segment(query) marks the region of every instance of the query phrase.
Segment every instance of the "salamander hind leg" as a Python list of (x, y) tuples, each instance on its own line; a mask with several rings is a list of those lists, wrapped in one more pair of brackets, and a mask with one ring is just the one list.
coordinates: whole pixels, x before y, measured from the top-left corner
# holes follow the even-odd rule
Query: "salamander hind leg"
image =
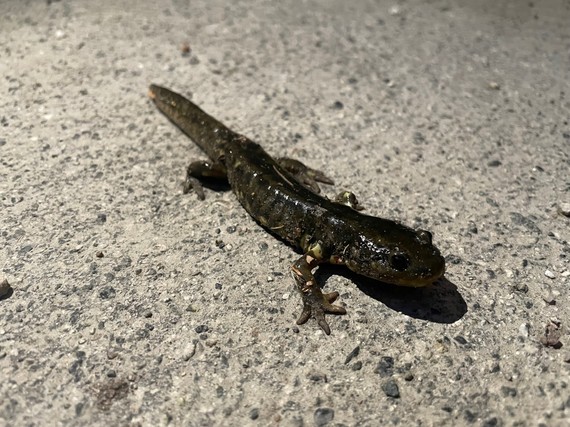
[(314, 255), (309, 252), (296, 261), (291, 267), (293, 275), (296, 281), (297, 287), (301, 294), (303, 302), (303, 309), (301, 314), (297, 321), (298, 325), (305, 324), (312, 316), (321, 328), (327, 335), (330, 335), (330, 328), (325, 319), (325, 314), (346, 314), (346, 310), (340, 306), (331, 304), (339, 297), (339, 292), (323, 293), (318, 286), (312, 273), (312, 269), (318, 265), (319, 261)]
[(326, 184), (332, 185), (335, 183), (321, 171), (309, 167), (297, 160), (283, 157), (276, 160), (280, 166), (292, 175), (299, 183), (316, 193), (320, 193), (320, 189), (318, 183), (319, 182)]
[(205, 195), (202, 183), (207, 181), (212, 182), (212, 181), (225, 182), (227, 183), (227, 174), (224, 165), (218, 163), (214, 163), (210, 161), (194, 161), (188, 166), (186, 178), (183, 184), (183, 193), (189, 193), (192, 189), (200, 200), (205, 200)]

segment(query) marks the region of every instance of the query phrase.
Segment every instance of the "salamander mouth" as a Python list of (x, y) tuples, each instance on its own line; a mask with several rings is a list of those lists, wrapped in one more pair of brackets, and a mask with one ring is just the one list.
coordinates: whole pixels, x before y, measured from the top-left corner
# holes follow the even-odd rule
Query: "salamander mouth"
[(388, 282), (395, 284), (399, 286), (414, 287), (424, 287), (431, 284), (440, 278), (442, 276), (434, 276), (436, 275), (426, 278), (423, 277), (409, 278), (399, 280), (395, 280)]
[(435, 266), (422, 269), (411, 274), (407, 277), (403, 279), (401, 285), (404, 286), (421, 287), (426, 286), (434, 282), (444, 276), (445, 270), (445, 264), (442, 257), (440, 262)]
[(386, 282), (401, 286), (416, 287), (424, 287), (440, 279), (445, 274), (445, 263), (443, 257), (440, 258), (429, 266), (417, 267), (405, 272), (405, 274), (392, 275), (388, 275), (384, 278), (378, 278), (381, 280), (385, 280)]
[(425, 265), (413, 265), (409, 268), (403, 271), (399, 271), (394, 269), (379, 269), (377, 264), (366, 265), (373, 268), (367, 268), (363, 269), (358, 263), (348, 262), (345, 264), (348, 268), (357, 273), (382, 282), (400, 286), (415, 287), (424, 287), (434, 282), (443, 276), (445, 271), (445, 263), (443, 257), (433, 258), (432, 263), (425, 263)]

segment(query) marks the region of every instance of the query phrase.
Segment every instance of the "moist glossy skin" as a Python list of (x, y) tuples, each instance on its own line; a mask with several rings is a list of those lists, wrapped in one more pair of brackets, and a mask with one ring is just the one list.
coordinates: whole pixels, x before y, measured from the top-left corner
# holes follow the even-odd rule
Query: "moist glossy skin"
[[(230, 130), (183, 97), (167, 89), (152, 85), (149, 94), (160, 110), (202, 148), (210, 158), (211, 163), (193, 163), (189, 168), (188, 186), (194, 188), (200, 197), (201, 189), (195, 177), (226, 177), (241, 204), (257, 222), (292, 245), (301, 249), (305, 253), (291, 268), (303, 300), (304, 309), (297, 323), (302, 324), (313, 316), (325, 332), (330, 334), (330, 329), (324, 317), (324, 313), (345, 314), (344, 308), (331, 304), (339, 295), (335, 292), (324, 295), (316, 284), (311, 271), (319, 264), (325, 262), (345, 265), (356, 273), (391, 284), (409, 286), (425, 286), (444, 275), (445, 263), (439, 251), (432, 243), (431, 234), (423, 230), (415, 230), (393, 221), (363, 214), (348, 206), (330, 200), (315, 193), (319, 189), (314, 179), (299, 176), (299, 170), (307, 167), (295, 161), (295, 168), (287, 168), (291, 161), (278, 161), (271, 157), (256, 143)], [(315, 179), (326, 182), (326, 176), (321, 174)], [(320, 173), (307, 168), (309, 173)]]
[[(347, 206), (335, 203), (310, 191), (296, 181), (256, 144), (244, 138), (238, 143), (239, 149), (231, 149), (225, 160), (229, 181), (241, 204), (259, 223), (291, 244), (307, 252), (311, 244), (319, 241), (322, 253), (319, 258), (341, 264), (362, 275), (397, 285), (422, 286), (432, 282), (443, 274), (444, 262), (439, 252), (431, 243), (430, 237), (393, 221), (365, 215)], [(401, 257), (400, 262), (392, 260), (394, 256)]]

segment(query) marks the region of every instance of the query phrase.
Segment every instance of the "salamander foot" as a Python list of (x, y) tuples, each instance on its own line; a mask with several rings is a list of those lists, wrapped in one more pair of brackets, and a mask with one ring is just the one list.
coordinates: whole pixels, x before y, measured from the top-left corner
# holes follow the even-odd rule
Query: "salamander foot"
[(335, 183), (321, 171), (308, 167), (301, 162), (295, 159), (287, 158), (284, 157), (276, 159), (279, 165), (293, 176), (299, 183), (317, 194), (321, 192), (318, 183), (319, 182), (331, 185)]
[(339, 292), (322, 293), (320, 289), (314, 288), (306, 293), (302, 293), (303, 303), (303, 309), (301, 314), (296, 323), (299, 325), (306, 323), (311, 317), (314, 317), (318, 324), (325, 333), (325, 334), (330, 335), (331, 331), (329, 326), (325, 319), (325, 313), (341, 315), (346, 314), (345, 308), (332, 304), (339, 296)]

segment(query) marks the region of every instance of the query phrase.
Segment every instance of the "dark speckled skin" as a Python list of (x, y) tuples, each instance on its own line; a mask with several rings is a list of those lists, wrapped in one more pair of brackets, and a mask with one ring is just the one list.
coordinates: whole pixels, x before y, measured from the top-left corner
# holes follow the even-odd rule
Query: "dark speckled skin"
[(202, 148), (214, 163), (226, 172), (228, 181), (241, 204), (256, 221), (294, 246), (302, 249), (305, 254), (291, 267), (304, 301), (304, 310), (298, 323), (304, 323), (309, 317), (315, 317), (325, 332), (331, 333), (324, 318), (324, 312), (343, 314), (344, 308), (331, 304), (339, 294), (321, 294), (310, 271), (320, 263), (327, 262), (345, 265), (354, 272), (392, 284), (410, 286), (424, 286), (442, 277), (445, 267), (444, 260), (439, 251), (431, 242), (431, 236), (427, 231), (415, 230), (393, 221), (363, 214), (348, 206), (334, 202), (313, 192), (304, 186), (256, 143), (243, 136), (233, 132), (185, 98), (167, 89), (152, 85), (149, 94), (160, 110)]

